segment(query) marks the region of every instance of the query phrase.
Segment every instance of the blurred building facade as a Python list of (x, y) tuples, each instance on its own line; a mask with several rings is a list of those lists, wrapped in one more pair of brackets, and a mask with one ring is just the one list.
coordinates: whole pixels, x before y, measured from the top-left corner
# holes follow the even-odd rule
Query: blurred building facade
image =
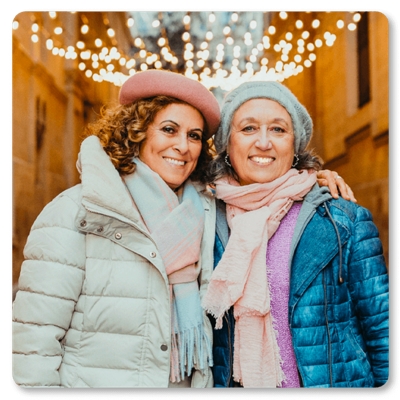
[(335, 44), (332, 48), (320, 48), (317, 62), (305, 73), (289, 78), (286, 83), (296, 94), (301, 102), (307, 105), (314, 122), (314, 132), (312, 144), (325, 162), (324, 167), (336, 171), (344, 178), (354, 192), (359, 204), (369, 209), (379, 230), (384, 249), (385, 258), (389, 268), (389, 25), (386, 16), (377, 12), (364, 13), (356, 31), (343, 30), (337, 37)]
[[(75, 167), (84, 126), (96, 118), (102, 105), (116, 102), (122, 77), (117, 74), (115, 83), (106, 78), (117, 65), (128, 77), (130, 68), (143, 69), (140, 60), (146, 57), (152, 68), (165, 68), (202, 77), (204, 82), (221, 100), (229, 85), (223, 86), (223, 67), (228, 61), (232, 64), (231, 75), (237, 78), (231, 85), (249, 79), (271, 79), (267, 74), (272, 71), (292, 90), (309, 111), (314, 121), (314, 134), (312, 145), (324, 160), (326, 168), (337, 171), (353, 189), (359, 203), (370, 210), (379, 229), (387, 263), (389, 263), (389, 238), (388, 221), (389, 199), (389, 30), (387, 17), (377, 12), (360, 13), (357, 29), (337, 29), (338, 18), (347, 26), (352, 23), (353, 13), (337, 13), (239, 13), (240, 20), (235, 23), (233, 12), (209, 13), (190, 13), (189, 23), (178, 24), (187, 13), (156, 13), (159, 21), (163, 18), (162, 36), (157, 35), (149, 27), (156, 16), (120, 12), (52, 13), (21, 13), (14, 18), (17, 23), (13, 32), (13, 211), (13, 285), (17, 282), (23, 257), (23, 249), (32, 224), (43, 207), (63, 190), (79, 182), (79, 175)], [(97, 41), (99, 50), (105, 43), (117, 54), (113, 66), (103, 70), (103, 78), (95, 80), (93, 74), (71, 50), (84, 43), (82, 51), (89, 51), (89, 44)], [(289, 72), (281, 60), (289, 59), (288, 44), (292, 43), (299, 47), (303, 36), (310, 43), (317, 43), (319, 31), (299, 27), (298, 22), (311, 26), (317, 21), (324, 21), (325, 31), (334, 32), (334, 45), (312, 46), (296, 59), (297, 66), (305, 60), (303, 68)], [(210, 56), (213, 44), (211, 38), (226, 42), (235, 33), (236, 47), (214, 48), (217, 55), (214, 59)], [(264, 46), (239, 43), (239, 38), (249, 41), (243, 22), (255, 25), (251, 40)], [(168, 43), (168, 50), (161, 59), (157, 54), (163, 45), (161, 39)], [(220, 80), (210, 80), (213, 68), (218, 72)], [(54, 32), (60, 25), (64, 28), (59, 40)], [(60, 53), (62, 48), (72, 52), (69, 57)], [(195, 53), (188, 43), (203, 51)], [(35, 40), (39, 33), (47, 40)], [(268, 37), (275, 42), (267, 43), (262, 38)], [(84, 33), (84, 26), (91, 28)]]

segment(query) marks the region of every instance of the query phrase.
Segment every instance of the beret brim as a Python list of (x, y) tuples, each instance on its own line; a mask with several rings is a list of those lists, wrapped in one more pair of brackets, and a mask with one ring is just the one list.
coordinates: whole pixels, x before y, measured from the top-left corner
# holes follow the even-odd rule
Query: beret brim
[(203, 116), (207, 124), (208, 130), (208, 139), (217, 131), (220, 121), (220, 108), (217, 100), (213, 94), (203, 85), (197, 81), (180, 74), (164, 70), (149, 70), (138, 72), (126, 80), (120, 89), (119, 98), (120, 104), (125, 105), (135, 101), (139, 99), (153, 97), (159, 95), (164, 95), (176, 98), (186, 102), (196, 108)]

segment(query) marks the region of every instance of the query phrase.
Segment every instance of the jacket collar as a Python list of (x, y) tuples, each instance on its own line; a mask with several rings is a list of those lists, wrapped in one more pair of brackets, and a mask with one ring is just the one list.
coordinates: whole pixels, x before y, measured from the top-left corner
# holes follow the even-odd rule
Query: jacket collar
[(289, 260), (292, 260), (293, 253), (305, 228), (307, 224), (311, 219), (319, 206), (332, 198), (328, 188), (325, 186), (321, 187), (316, 183), (305, 197), (303, 201), (302, 205), (296, 224), (291, 244), (290, 256)]
[[(82, 142), (80, 151), (77, 162), (77, 168), (81, 175), (82, 189), (82, 204), (88, 210), (93, 212), (107, 215), (128, 223), (142, 224), (140, 215), (126, 186), (123, 180), (105, 152), (97, 136), (89, 136)], [(203, 192), (206, 186), (198, 182), (192, 183), (198, 192)]]
[(221, 241), (224, 248), (225, 249), (227, 245), (229, 237), (229, 229), (226, 217), (226, 205), (222, 200), (218, 199), (216, 199), (216, 232), (218, 236)]
[(90, 211), (115, 217), (126, 222), (138, 222), (140, 218), (136, 207), (132, 207), (132, 199), (123, 181), (101, 145), (98, 137), (94, 136), (88, 136), (82, 143), (77, 163), (77, 167), (81, 174), (82, 190), (82, 203), (85, 208)]
[[(301, 232), (292, 242), (294, 256), (290, 263), (291, 267), (289, 311), (292, 316), (293, 307), (304, 292), (315, 278), (330, 262), (339, 252), (339, 247), (347, 243), (351, 234), (347, 228), (337, 221), (334, 221), (326, 208), (331, 206), (329, 201), (320, 204), (318, 208), (314, 208), (314, 212), (307, 214), (312, 217), (303, 222), (298, 220), (295, 232)], [(317, 205), (318, 201), (311, 206), (305, 201), (303, 207), (310, 207), (310, 210)]]

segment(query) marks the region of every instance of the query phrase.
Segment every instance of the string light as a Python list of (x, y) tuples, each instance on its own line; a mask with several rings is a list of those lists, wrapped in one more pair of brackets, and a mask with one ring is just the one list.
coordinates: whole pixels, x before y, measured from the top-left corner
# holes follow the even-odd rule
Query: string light
[[(99, 82), (106, 80), (119, 85), (138, 70), (142, 71), (151, 68), (166, 68), (165, 62), (173, 69), (180, 64), (181, 58), (185, 67), (184, 75), (200, 80), (209, 87), (227, 87), (245, 79), (257, 79), (282, 80), (302, 72), (304, 67), (309, 68), (317, 58), (316, 50), (325, 45), (329, 47), (334, 45), (336, 36), (331, 27), (322, 35), (319, 30), (324, 26), (324, 14), (320, 14), (317, 18), (295, 18), (296, 14), (281, 11), (279, 15), (280, 20), (288, 22), (268, 26), (260, 33), (262, 18), (250, 18), (237, 12), (231, 12), (228, 24), (215, 24), (218, 13), (210, 12), (207, 16), (208, 23), (204, 37), (194, 49), (190, 24), (194, 13), (186, 13), (182, 19), (184, 30), (181, 37), (184, 44), (182, 55), (175, 54), (169, 43), (161, 11), (151, 23), (152, 28), (160, 30), (159, 37), (155, 39), (160, 51), (154, 53), (147, 48), (144, 38), (137, 36), (132, 41), (137, 50), (131, 55), (125, 54), (119, 48), (116, 38), (116, 33), (105, 14), (102, 19), (106, 36), (99, 36), (92, 43), (88, 35), (86, 40), (81, 35), (74, 46), (66, 47), (62, 45), (62, 36), (65, 32), (56, 12), (49, 12), (50, 18), (58, 22), (52, 33), (43, 30), (41, 23), (34, 18), (31, 27), (31, 41), (37, 43), (44, 38), (45, 48), (53, 54), (68, 59), (79, 59), (78, 67), (87, 77)], [(94, 32), (99, 28), (91, 26), (87, 18), (83, 16), (80, 31), (86, 38), (90, 30)], [(348, 30), (354, 31), (362, 17), (360, 13), (352, 13), (351, 20), (347, 25)], [(125, 23), (129, 29), (137, 25), (133, 17), (128, 16)], [(335, 28), (341, 29), (346, 25), (340, 16), (335, 23)], [(276, 55), (271, 60), (264, 55), (272, 47)], [(239, 26), (246, 29), (242, 37), (238, 36)], [(13, 23), (13, 30), (19, 29), (19, 23), (16, 19)], [(291, 30), (290, 20), (297, 29)], [(199, 40), (198, 34), (193, 39)], [(336, 13), (341, 16), (347, 13)], [(240, 25), (235, 25), (240, 19)], [(282, 31), (286, 26), (288, 31)], [(311, 36), (309, 29), (313, 32)]]
[(348, 24), (348, 28), (351, 32), (352, 31), (356, 30), (356, 25), (355, 23), (352, 23)]
[(343, 20), (338, 20), (336, 24), (339, 29), (343, 28), (344, 26), (345, 25)]
[(312, 21), (312, 24), (311, 24), (314, 29), (318, 28), (320, 25), (320, 21), (317, 19), (316, 19)]

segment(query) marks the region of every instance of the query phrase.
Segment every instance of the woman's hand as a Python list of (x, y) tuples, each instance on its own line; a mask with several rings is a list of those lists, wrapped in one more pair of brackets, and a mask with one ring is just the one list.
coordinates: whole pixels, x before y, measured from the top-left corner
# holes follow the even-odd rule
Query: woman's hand
[(351, 188), (347, 185), (343, 178), (339, 176), (337, 172), (328, 170), (322, 170), (317, 172), (317, 181), (320, 186), (328, 186), (330, 191), (332, 195), (335, 199), (339, 198), (339, 193), (344, 199), (349, 200), (356, 203), (357, 201)]

